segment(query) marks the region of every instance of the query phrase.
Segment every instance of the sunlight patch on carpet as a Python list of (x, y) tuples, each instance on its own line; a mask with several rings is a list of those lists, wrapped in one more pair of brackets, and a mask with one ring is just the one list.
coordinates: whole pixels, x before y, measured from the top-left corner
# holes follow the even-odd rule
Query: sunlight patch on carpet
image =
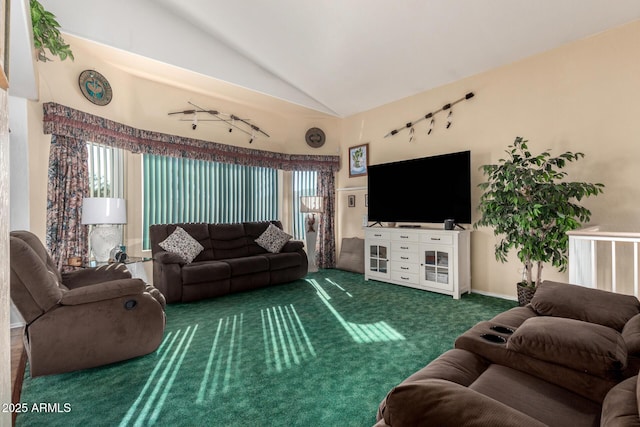
[[(219, 392), (225, 393), (229, 391), (230, 383), (232, 376), (237, 376), (237, 372), (241, 361), (242, 339), (242, 328), (244, 321), (244, 314), (242, 314), (219, 319), (217, 329), (213, 340), (196, 402), (200, 404), (213, 397)], [(236, 369), (234, 371), (234, 356)], [(207, 385), (209, 385), (208, 395), (207, 393)], [(213, 377), (211, 377), (213, 369)]]
[(294, 365), (300, 365), (301, 361), (316, 357), (316, 353), (307, 333), (293, 305), (293, 303), (283, 307), (279, 306), (261, 310), (261, 314), (265, 352), (265, 359), (268, 372), (281, 372), (286, 368), (290, 368)]
[[(155, 424), (166, 399), (198, 328), (198, 324), (193, 327), (189, 326), (184, 332), (178, 330), (172, 338), (169, 332), (158, 351), (161, 356), (150, 375), (142, 390), (119, 424), (122, 427), (129, 425), (138, 426)], [(138, 412), (138, 408), (144, 403), (144, 405)], [(162, 371), (159, 378), (155, 377)]]
[[(406, 338), (392, 327), (386, 321), (381, 321), (373, 323), (359, 323), (347, 321), (331, 303), (331, 297), (316, 279), (305, 279), (316, 291), (317, 295), (356, 343), (364, 343), (383, 342), (405, 340)], [(352, 294), (332, 280), (326, 277), (325, 281), (336, 287), (343, 292), (352, 299)]]

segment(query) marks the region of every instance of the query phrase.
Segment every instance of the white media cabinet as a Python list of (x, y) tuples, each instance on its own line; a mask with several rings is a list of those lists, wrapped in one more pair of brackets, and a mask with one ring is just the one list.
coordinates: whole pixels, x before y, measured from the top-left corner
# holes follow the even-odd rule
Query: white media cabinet
[(373, 226), (364, 228), (365, 234), (365, 280), (376, 280), (449, 295), (458, 300), (462, 294), (471, 290), (470, 255), (470, 230), (451, 230), (420, 228), (394, 228)]

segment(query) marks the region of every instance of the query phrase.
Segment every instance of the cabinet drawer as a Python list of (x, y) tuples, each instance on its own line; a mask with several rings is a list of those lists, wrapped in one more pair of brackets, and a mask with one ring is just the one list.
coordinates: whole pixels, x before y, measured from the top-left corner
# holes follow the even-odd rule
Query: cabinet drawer
[(450, 234), (430, 234), (421, 236), (421, 242), (426, 243), (441, 244), (445, 244), (449, 245), (453, 244), (453, 236)]
[(392, 270), (398, 272), (402, 273), (419, 274), (420, 268), (419, 264), (406, 263), (400, 262), (394, 262), (390, 265), (392, 265)]
[(381, 239), (388, 240), (390, 239), (390, 235), (389, 231), (385, 230), (367, 230), (365, 236), (368, 239)]
[(412, 232), (407, 232), (397, 232), (392, 234), (391, 239), (395, 241), (408, 242), (417, 242), (419, 241), (419, 237), (418, 233)]
[(391, 254), (392, 260), (401, 263), (412, 263), (419, 264), (419, 252), (400, 252), (394, 250)]
[(420, 275), (411, 273), (396, 271), (392, 271), (391, 274), (391, 279), (402, 283), (402, 282), (410, 284), (418, 284), (419, 282), (419, 276)]
[(407, 253), (418, 253), (419, 249), (419, 245), (416, 243), (406, 242), (392, 241), (391, 246), (392, 252)]

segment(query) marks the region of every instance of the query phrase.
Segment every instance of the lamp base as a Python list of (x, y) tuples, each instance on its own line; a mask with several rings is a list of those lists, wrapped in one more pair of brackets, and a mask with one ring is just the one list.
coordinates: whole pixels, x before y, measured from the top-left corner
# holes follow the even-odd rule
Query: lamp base
[(316, 244), (317, 234), (315, 231), (307, 231), (306, 234), (307, 253), (308, 261), (308, 272), (317, 272), (318, 270), (316, 259), (316, 252), (315, 248)]
[(105, 263), (109, 261), (110, 253), (113, 248), (120, 245), (122, 233), (118, 225), (95, 225), (90, 234), (90, 239), (91, 249), (96, 261), (99, 263)]

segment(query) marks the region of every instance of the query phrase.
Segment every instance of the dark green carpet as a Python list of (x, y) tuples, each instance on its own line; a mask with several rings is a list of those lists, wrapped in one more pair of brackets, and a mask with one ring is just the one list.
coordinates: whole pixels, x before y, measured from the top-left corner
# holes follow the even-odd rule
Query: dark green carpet
[[(455, 338), (476, 323), (514, 306), (514, 302), (473, 294), (454, 301), (451, 297), (373, 281), (365, 282), (362, 275), (333, 270), (325, 270), (293, 283), (201, 302), (168, 306), (165, 339), (161, 347), (151, 355), (105, 367), (67, 374), (31, 379), (26, 374), (21, 401), (28, 403), (60, 403), (59, 413), (28, 412), (17, 416), (17, 426), (114, 426), (123, 425), (192, 426), (252, 426), (257, 425), (290, 426), (369, 426), (374, 424), (377, 406), (389, 389), (451, 347)], [(66, 402), (71, 412), (62, 412)]]

